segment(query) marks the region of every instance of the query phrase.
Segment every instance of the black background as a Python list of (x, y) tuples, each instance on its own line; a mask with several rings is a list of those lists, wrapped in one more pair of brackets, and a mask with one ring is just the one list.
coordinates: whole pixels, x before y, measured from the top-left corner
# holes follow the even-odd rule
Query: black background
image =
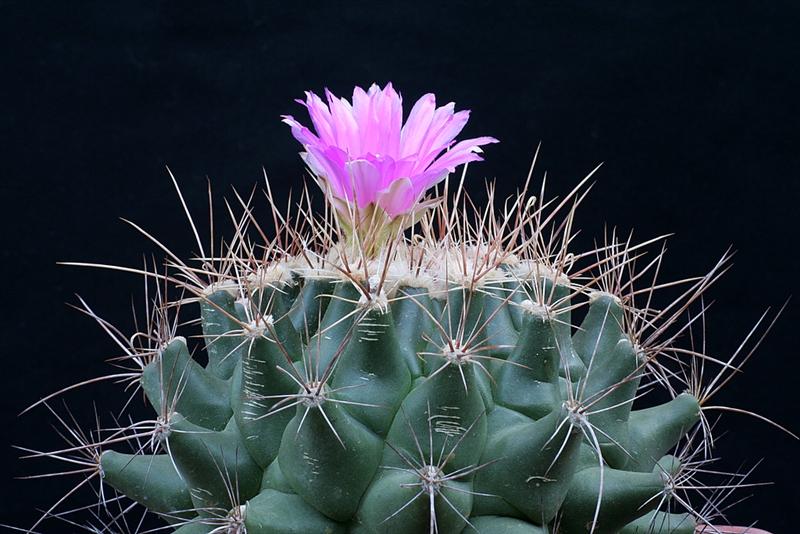
[[(474, 112), (463, 136), (493, 135), (502, 141), (486, 149), (486, 162), (470, 167), (472, 188), (479, 191), (485, 177), (497, 179), (502, 194), (521, 185), (538, 141), (544, 143), (537, 175), (547, 169), (551, 194), (564, 194), (599, 162), (606, 162), (578, 220), (583, 231), (576, 248), (588, 248), (607, 224), (644, 239), (672, 231), (664, 280), (704, 273), (731, 243), (738, 251), (734, 267), (710, 293), (716, 302), (709, 316), (709, 351), (728, 356), (767, 306), (778, 307), (795, 291), (798, 199), (798, 10), (778, 2), (663, 3), (489, 2), (412, 3), (263, 3), (234, 0), (215, 6), (209, 2), (1, 2), (0, 165), (2, 300), (0, 454), (0, 521), (25, 526), (63, 490), (56, 481), (13, 481), (11, 477), (47, 471), (51, 466), (18, 460), (11, 444), (56, 448), (59, 442), (43, 409), (19, 418), (15, 414), (47, 392), (108, 370), (102, 359), (118, 353), (92, 321), (65, 306), (79, 292), (97, 312), (130, 332), (130, 298), (139, 299), (141, 281), (132, 275), (56, 266), (59, 260), (95, 261), (134, 266), (156, 248), (116, 218), (123, 216), (141, 224), (184, 258), (196, 249), (164, 167), (168, 164), (181, 183), (188, 203), (203, 217), (207, 176), (220, 199), (234, 187), (245, 192), (261, 181), (264, 166), (281, 198), (304, 174), (297, 146), (278, 116), (287, 113), (306, 117), (292, 99), (326, 86), (345, 97), (355, 84), (393, 81), (408, 105), (428, 90)], [(776, 484), (741, 493), (755, 495), (732, 510), (730, 519), (788, 534), (800, 495), (797, 441), (746, 416), (728, 416), (719, 426), (728, 432), (718, 446), (721, 469), (734, 470), (764, 459), (752, 479)], [(746, 370), (716, 402), (749, 408), (799, 430), (797, 328), (800, 302), (792, 302)], [(113, 388), (100, 387), (67, 397), (78, 419), (90, 422), (93, 398), (104, 415), (119, 406)], [(43, 532), (71, 532), (73, 527), (50, 524)]]

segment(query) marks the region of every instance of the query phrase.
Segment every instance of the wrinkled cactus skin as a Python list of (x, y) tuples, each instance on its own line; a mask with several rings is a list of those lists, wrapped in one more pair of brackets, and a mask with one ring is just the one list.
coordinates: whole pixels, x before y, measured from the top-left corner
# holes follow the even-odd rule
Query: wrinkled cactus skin
[[(302, 270), (278, 266), (288, 274), (255, 284), (235, 282), (212, 285), (198, 300), (208, 364), (201, 365), (182, 336), (167, 340), (140, 378), (148, 400), (158, 414), (167, 414), (159, 455), (129, 455), (108, 450), (101, 456), (104, 482), (158, 514), (182, 534), (220, 532), (207, 518), (239, 513), (238, 531), (250, 534), (319, 533), (417, 533), (550, 534), (675, 532), (694, 532), (692, 517), (655, 511), (672, 475), (681, 468), (679, 460), (668, 454), (700, 419), (699, 400), (685, 392), (654, 408), (632, 409), (646, 359), (624, 330), (624, 305), (616, 295), (587, 288), (589, 307), (579, 325), (570, 317), (576, 284), (562, 275), (497, 278), (471, 290), (454, 284), (441, 290), (398, 284), (385, 300), (364, 298), (362, 288), (342, 277), (305, 276)], [(533, 304), (529, 299), (535, 286), (551, 295), (548, 305)]]

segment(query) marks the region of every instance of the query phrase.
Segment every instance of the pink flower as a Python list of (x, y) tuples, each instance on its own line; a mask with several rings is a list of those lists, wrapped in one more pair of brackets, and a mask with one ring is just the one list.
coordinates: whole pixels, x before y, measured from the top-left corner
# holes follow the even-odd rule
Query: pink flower
[(454, 112), (454, 104), (450, 103), (437, 108), (434, 94), (426, 94), (417, 101), (403, 125), (402, 99), (389, 82), (383, 89), (374, 84), (365, 92), (360, 86), (354, 89), (352, 103), (325, 90), (327, 103), (314, 93), (306, 91), (306, 101), (297, 100), (307, 108), (315, 131), (311, 131), (290, 116), (284, 116), (283, 121), (291, 127), (293, 136), (303, 145), (306, 152), (301, 154), (308, 165), (334, 197), (352, 204), (354, 199), (360, 211), (372, 204), (381, 208), (392, 218), (411, 212), (427, 190), (441, 181), (459, 165), (471, 161), (480, 161), (480, 146), (498, 141), (492, 137), (481, 137), (455, 142), (455, 138), (468, 122), (469, 111)]

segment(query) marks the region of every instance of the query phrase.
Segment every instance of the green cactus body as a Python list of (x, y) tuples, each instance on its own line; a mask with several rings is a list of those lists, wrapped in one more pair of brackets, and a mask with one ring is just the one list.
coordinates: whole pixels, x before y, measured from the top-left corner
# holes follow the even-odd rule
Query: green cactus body
[[(370, 293), (347, 279), (304, 278), (300, 269), (287, 281), (252, 284), (254, 278), (207, 291), (201, 299), (201, 320), (210, 363), (204, 368), (191, 357), (183, 337), (169, 341), (145, 370), (140, 381), (154, 409), (167, 417), (161, 454), (129, 456), (107, 451), (101, 459), (106, 483), (160, 515), (182, 533), (214, 531), (260, 533), (364, 533), (471, 532), (524, 534), (589, 532), (597, 512), (595, 532), (658, 532), (684, 532), (688, 519), (652, 511), (669, 484), (659, 460), (697, 423), (698, 401), (686, 393), (653, 409), (630, 410), (640, 380), (640, 358), (624, 331), (620, 300), (602, 292), (594, 295), (580, 328), (570, 327), (566, 278), (494, 281), (468, 290), (446, 282), (446, 289), (397, 285), (390, 292)], [(586, 398), (598, 413), (580, 412)]]

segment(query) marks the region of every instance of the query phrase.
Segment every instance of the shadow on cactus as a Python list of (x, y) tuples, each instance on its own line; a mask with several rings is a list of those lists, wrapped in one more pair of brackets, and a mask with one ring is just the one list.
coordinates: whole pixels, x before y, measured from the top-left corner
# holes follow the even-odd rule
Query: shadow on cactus
[[(285, 116), (313, 177), (326, 194), (326, 210), (315, 213), (308, 189), (281, 209), (267, 181), (265, 193), (271, 212), (270, 229), (254, 215), (253, 196), (226, 205), (234, 228), (228, 240), (203, 239), (179, 188), (177, 192), (196, 241), (197, 257), (184, 261), (140, 227), (132, 225), (166, 252), (166, 262), (142, 269), (81, 263), (73, 265), (116, 269), (145, 276), (146, 322), (132, 335), (123, 334), (80, 300), (80, 309), (98, 322), (125, 355), (110, 362), (122, 370), (66, 388), (36, 403), (56, 416), (66, 443), (48, 451), (24, 449), (25, 456), (62, 461), (68, 468), (41, 476), (77, 476), (75, 489), (54, 503), (27, 532), (39, 532), (49, 523), (92, 532), (143, 532), (284, 534), (293, 533), (359, 533), (609, 534), (714, 532), (736, 490), (749, 485), (746, 474), (725, 474), (712, 467), (715, 412), (750, 413), (712, 401), (747, 361), (773, 321), (765, 312), (732, 357), (719, 358), (705, 353), (706, 292), (730, 265), (727, 252), (704, 276), (669, 282), (658, 279), (665, 250), (662, 236), (639, 244), (610, 230), (593, 251), (572, 252), (574, 214), (590, 189), (591, 172), (566, 198), (546, 200), (544, 183), (531, 194), (533, 169), (518, 194), (498, 204), (491, 184), (484, 204), (471, 198), (455, 168), (479, 159), (480, 147), (496, 141), (488, 136), (454, 143), (469, 115), (426, 95), (417, 101), (404, 123), (400, 96), (389, 86), (354, 90), (352, 103), (327, 93), (325, 101), (310, 92), (304, 101), (315, 130)], [(69, 412), (54, 408), (53, 399), (73, 389), (107, 381), (123, 384), (130, 397), (122, 411), (90, 432), (82, 431)], [(140, 391), (154, 411), (150, 419), (136, 420)], [(88, 491), (97, 498), (87, 505), (68, 504)], [(187, 336), (199, 314), (202, 336)]]

